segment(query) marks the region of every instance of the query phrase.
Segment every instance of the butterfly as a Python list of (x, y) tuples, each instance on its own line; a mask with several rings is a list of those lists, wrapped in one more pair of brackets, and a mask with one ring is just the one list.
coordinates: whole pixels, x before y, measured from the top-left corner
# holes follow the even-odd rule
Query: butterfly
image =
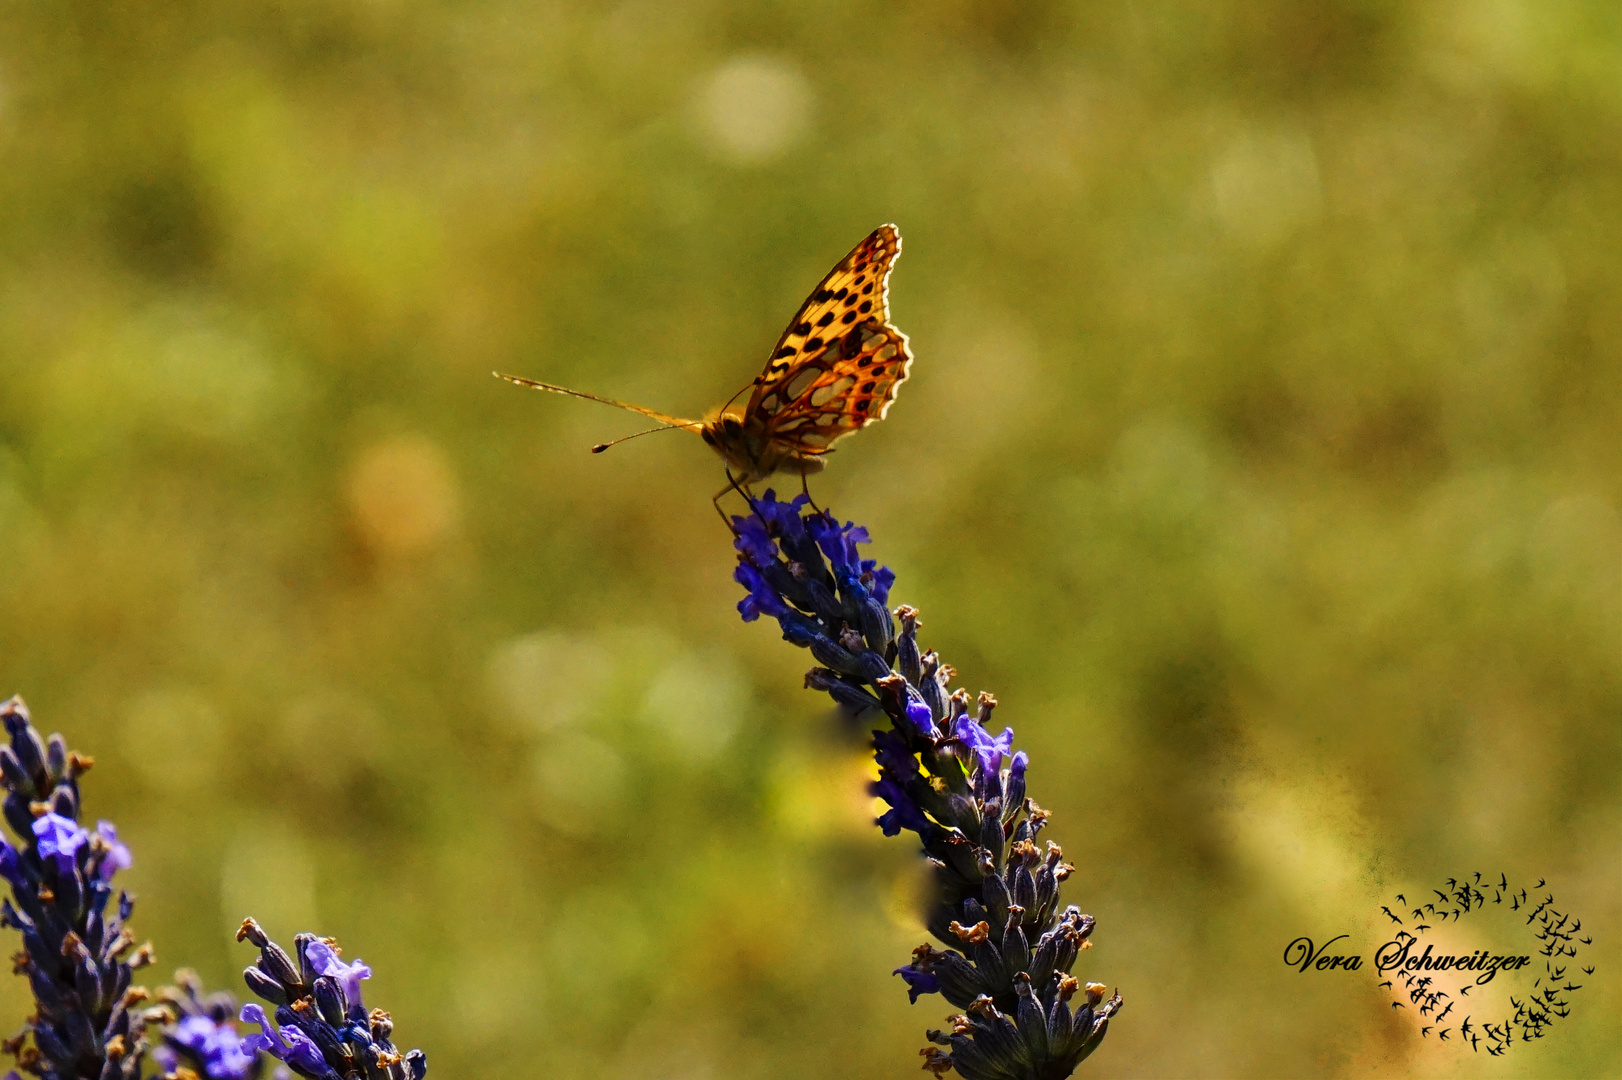
[[(682, 419), (648, 408), (521, 377), (493, 372), (497, 377), (530, 388), (588, 399), (631, 411), (658, 421), (661, 426), (591, 447), (596, 454), (619, 442), (661, 430), (682, 429), (697, 433), (723, 458), (729, 483), (712, 500), (716, 505), (727, 492), (780, 472), (805, 476), (822, 470), (835, 441), (885, 417), (913, 361), (906, 336), (888, 321), (888, 278), (901, 249), (901, 237), (893, 223), (879, 226), (837, 264), (809, 295), (779, 339), (762, 373), (704, 420)], [(740, 413), (732, 405), (747, 390), (750, 396)]]

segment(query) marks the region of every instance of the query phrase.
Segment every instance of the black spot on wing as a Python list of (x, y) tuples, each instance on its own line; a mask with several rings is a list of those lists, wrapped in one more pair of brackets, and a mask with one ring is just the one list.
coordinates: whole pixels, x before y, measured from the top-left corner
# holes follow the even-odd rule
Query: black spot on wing
[(794, 346), (785, 346), (773, 354), (773, 359), (783, 359), (794, 355), (798, 352)]
[(835, 312), (829, 311), (822, 316), (815, 324), (819, 327), (826, 327), (834, 321)]

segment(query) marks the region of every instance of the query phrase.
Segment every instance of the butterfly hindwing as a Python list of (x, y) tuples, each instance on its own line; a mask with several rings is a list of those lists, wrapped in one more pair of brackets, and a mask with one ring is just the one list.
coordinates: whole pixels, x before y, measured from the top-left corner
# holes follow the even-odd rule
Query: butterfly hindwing
[(911, 356), (905, 335), (889, 325), (872, 320), (855, 325), (816, 356), (802, 359), (774, 396), (785, 399), (774, 409), (760, 410), (765, 436), (794, 452), (813, 455), (823, 453), (836, 440), (884, 417), (899, 385), (907, 377)]

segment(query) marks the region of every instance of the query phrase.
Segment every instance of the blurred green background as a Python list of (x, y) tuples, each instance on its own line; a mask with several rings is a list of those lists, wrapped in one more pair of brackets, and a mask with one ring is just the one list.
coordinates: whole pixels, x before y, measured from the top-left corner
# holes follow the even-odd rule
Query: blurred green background
[[(736, 617), (728, 539), (707, 503), (722, 473), (699, 440), (671, 435), (588, 456), (639, 418), (496, 383), (493, 367), (697, 415), (752, 378), (801, 297), (862, 235), (893, 219), (905, 235), (891, 305), (918, 358), (889, 420), (843, 445), (815, 492), (861, 522), (965, 687), (998, 694), (1076, 874), (1065, 894), (1100, 920), (1076, 974), (1121, 988), (1128, 1005), (1083, 1074), (1120, 1077), (1616, 1076), (1622, 817), (1622, 19), (1612, 3), (750, 3), (10, 2), (0, 7), (0, 681), (99, 763), (86, 783), (88, 813), (115, 819), (136, 854), (137, 928), (158, 946), (157, 979), (184, 962), (232, 988), (249, 956), (228, 934), (251, 911), (279, 938), (314, 926), (378, 969), (368, 992), (442, 1076), (686, 1078), (916, 1076), (923, 1031), (950, 1011), (937, 997), (911, 1008), (891, 971), (919, 941), (915, 845), (873, 829), (860, 741), (799, 683), (809, 658)], [(1378, 904), (1465, 870), (1544, 878), (1596, 934), (1600, 974), (1552, 1036), (1495, 1061), (1421, 1040), (1363, 974), (1298, 974), (1281, 963), (1289, 939), (1347, 934), (1363, 954), (1385, 939)], [(27, 1011), (22, 980), (5, 982), (3, 1016)]]

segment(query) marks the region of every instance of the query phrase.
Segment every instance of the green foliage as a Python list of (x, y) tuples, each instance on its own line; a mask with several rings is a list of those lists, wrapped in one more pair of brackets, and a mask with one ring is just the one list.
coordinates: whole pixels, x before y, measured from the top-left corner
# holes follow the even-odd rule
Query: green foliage
[[(856, 744), (799, 685), (801, 657), (735, 617), (729, 541), (707, 503), (721, 472), (699, 440), (667, 434), (587, 456), (636, 418), (496, 383), (493, 367), (695, 415), (747, 381), (816, 276), (880, 221), (902, 226), (891, 308), (919, 358), (887, 421), (843, 445), (815, 492), (863, 523), (965, 686), (996, 691), (1079, 871), (1066, 889), (1104, 928), (1075, 973), (1107, 972), (1133, 1003), (1085, 1073), (1195, 1076), (1464, 1075), (1479, 1063), (1431, 1053), (1355, 975), (1302, 976), (1279, 961), (1291, 938), (1378, 932), (1380, 897), (1462, 863), (1550, 876), (1577, 912), (1616, 911), (1622, 690), (1622, 263), (1622, 29), (1605, 3), (797, 4), (254, 2), (93, 4), (0, 5), (0, 686), (101, 761), (86, 783), (87, 814), (117, 819), (162, 969), (189, 962), (220, 986), (249, 960), (228, 934), (250, 909), (280, 938), (315, 924), (372, 963), (397, 1020), (445, 1076), (899, 1076), (927, 1024), (889, 973), (918, 942), (913, 852), (872, 829)], [(1524, 1075), (1606, 1075), (1622, 1047), (1596, 1007), (1525, 1054)], [(22, 1016), (20, 979), (0, 1002)]]

